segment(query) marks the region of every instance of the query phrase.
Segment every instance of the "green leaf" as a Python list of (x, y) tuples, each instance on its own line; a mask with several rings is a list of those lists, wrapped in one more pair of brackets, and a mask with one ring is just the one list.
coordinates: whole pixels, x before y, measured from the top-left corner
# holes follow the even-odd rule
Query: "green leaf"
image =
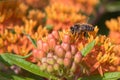
[(12, 75), (13, 80), (35, 80), (31, 78), (22, 77), (14, 75)]
[[(3, 59), (1, 60), (3, 60), (11, 65), (12, 65), (14, 64), (10, 61), (12, 60), (10, 60), (5, 56), (3, 55), (7, 53), (1, 53), (0, 57)], [(10, 52), (9, 54), (11, 54)]]
[(103, 76), (97, 75), (91, 75), (93, 76), (79, 78), (78, 80), (116, 80), (120, 78), (120, 72), (107, 72), (109, 73), (105, 73)]
[(0, 72), (0, 80), (35, 80), (32, 78), (26, 77), (22, 77), (12, 73), (10, 74), (4, 72)]
[(85, 56), (91, 51), (95, 44), (95, 40), (94, 40), (91, 42), (86, 46), (84, 46), (86, 47), (82, 49), (81, 52), (83, 56)]
[(32, 54), (32, 52), (24, 56), (16, 55), (15, 54), (13, 55), (20, 58), (24, 58), (22, 59), (30, 57)]
[(31, 38), (32, 37), (28, 34), (26, 34), (23, 30), (23, 35), (24, 33), (27, 37), (32, 43), (36, 48), (37, 46), (37, 44), (35, 40)]
[(120, 11), (120, 1), (116, 1), (111, 3), (105, 4), (105, 7), (106, 11), (111, 12), (113, 12)]
[(4, 57), (2, 58), (7, 61), (20, 67), (34, 74), (38, 75), (42, 77), (48, 78), (48, 79), (52, 77), (53, 78), (57, 78), (53, 76), (40, 70), (39, 66), (36, 65), (24, 60), (25, 59), (22, 59), (14, 55), (14, 54), (5, 53), (0, 55), (2, 56), (0, 57)]
[[(10, 63), (6, 62), (0, 55), (0, 62), (5, 65), (10, 66)], [(1, 67), (0, 66), (0, 68), (1, 68)]]

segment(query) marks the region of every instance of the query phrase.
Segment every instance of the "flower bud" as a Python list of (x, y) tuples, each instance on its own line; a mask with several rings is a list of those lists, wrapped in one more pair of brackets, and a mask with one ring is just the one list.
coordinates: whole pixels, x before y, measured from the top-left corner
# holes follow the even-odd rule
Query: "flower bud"
[(59, 58), (55, 55), (53, 55), (53, 58), (56, 60)]
[(73, 61), (70, 71), (74, 73), (76, 71), (77, 67), (77, 66)]
[(41, 59), (41, 63), (46, 63), (47, 62), (47, 58), (45, 57)]
[(50, 49), (49, 48), (48, 43), (44, 42), (43, 45), (43, 51), (46, 52)]
[(54, 48), (56, 44), (56, 40), (54, 39), (50, 39), (48, 42), (50, 48)]
[(47, 63), (53, 65), (55, 62), (56, 61), (52, 58), (47, 58)]
[(58, 64), (62, 65), (63, 63), (63, 59), (62, 58), (58, 58), (57, 61)]
[(34, 51), (33, 49), (33, 57), (35, 57), (37, 59), (41, 59), (47, 55), (41, 50), (39, 50), (35, 49)]
[(38, 49), (34, 49), (32, 52), (33, 57), (37, 57)]
[(53, 57), (53, 53), (52, 52), (50, 52), (48, 53), (47, 54), (48, 59), (49, 57)]
[(64, 50), (66, 51), (70, 51), (70, 45), (68, 43), (64, 43), (64, 41), (61, 45)]
[(52, 34), (55, 38), (55, 39), (59, 39), (59, 36), (58, 31), (53, 31)]
[(71, 52), (74, 56), (75, 53), (76, 55), (77, 49), (75, 45), (71, 45)]
[(50, 39), (54, 39), (54, 36), (52, 34), (48, 34), (47, 38), (48, 42)]
[(72, 59), (72, 55), (70, 51), (67, 51), (65, 55), (65, 59), (66, 58)]
[(59, 47), (56, 53), (58, 57), (62, 58), (63, 56), (64, 58), (65, 52), (62, 47)]
[(55, 48), (55, 53), (57, 53), (58, 48), (62, 46), (59, 45), (56, 45)]
[(82, 57), (81, 52), (77, 52), (74, 57), (74, 61), (75, 63), (79, 63), (81, 61)]
[(53, 71), (53, 66), (52, 65), (48, 65), (47, 68), (47, 70), (49, 73)]
[(64, 66), (66, 67), (70, 67), (71, 65), (71, 60), (68, 58), (64, 58)]
[(38, 40), (37, 43), (37, 47), (38, 49), (42, 49), (43, 43), (43, 41), (42, 40)]
[(53, 67), (55, 71), (56, 70), (59, 70), (59, 66), (60, 68), (59, 64), (55, 63)]
[(40, 71), (41, 70), (43, 71), (47, 69), (48, 64), (46, 63), (42, 63), (40, 67)]
[(63, 37), (63, 42), (66, 43), (70, 43), (70, 36), (67, 34), (66, 33)]

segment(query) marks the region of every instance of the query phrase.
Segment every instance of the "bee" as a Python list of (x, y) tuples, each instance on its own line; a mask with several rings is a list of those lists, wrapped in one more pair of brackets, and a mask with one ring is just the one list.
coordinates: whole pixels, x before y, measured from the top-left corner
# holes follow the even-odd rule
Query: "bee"
[(84, 23), (80, 24), (76, 24), (70, 27), (70, 30), (72, 34), (76, 33), (80, 34), (79, 33), (85, 32), (89, 32), (94, 31), (94, 27), (92, 25)]
[(76, 24), (70, 27), (70, 31), (76, 40), (77, 39), (78, 39), (82, 37), (88, 37), (88, 32), (90, 32), (94, 31), (94, 27), (92, 25), (85, 23), (81, 23), (83, 24)]

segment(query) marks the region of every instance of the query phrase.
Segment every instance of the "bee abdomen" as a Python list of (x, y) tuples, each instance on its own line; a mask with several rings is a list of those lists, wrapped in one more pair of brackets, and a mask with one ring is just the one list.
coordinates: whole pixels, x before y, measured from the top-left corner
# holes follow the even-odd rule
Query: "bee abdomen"
[(84, 31), (94, 31), (94, 27), (90, 25), (81, 25), (81, 30)]

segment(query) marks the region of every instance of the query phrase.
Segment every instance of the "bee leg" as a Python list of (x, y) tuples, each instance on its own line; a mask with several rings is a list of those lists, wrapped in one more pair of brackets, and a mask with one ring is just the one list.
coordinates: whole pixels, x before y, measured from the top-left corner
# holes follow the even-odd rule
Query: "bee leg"
[(75, 38), (76, 42), (81, 38), (81, 33), (76, 33), (76, 34)]
[(88, 33), (86, 32), (85, 31), (83, 35), (85, 36), (83, 37), (88, 37)]
[(77, 39), (78, 35), (78, 33), (76, 33), (75, 36), (75, 41)]

